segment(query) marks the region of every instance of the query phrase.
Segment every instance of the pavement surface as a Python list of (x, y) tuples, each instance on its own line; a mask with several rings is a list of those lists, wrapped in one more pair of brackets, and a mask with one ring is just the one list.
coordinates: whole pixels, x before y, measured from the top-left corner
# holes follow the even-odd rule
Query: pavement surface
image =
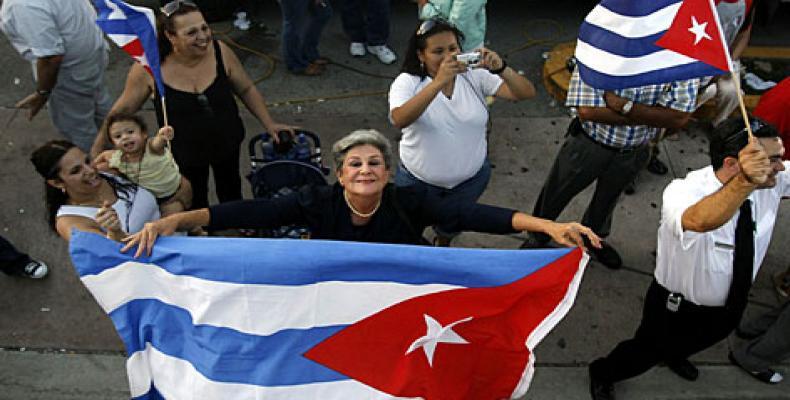
[[(24, 251), (50, 264), (51, 276), (40, 282), (0, 275), (0, 374), (0, 399), (119, 399), (128, 397), (123, 347), (110, 322), (79, 281), (69, 261), (67, 247), (47, 226), (42, 182), (28, 161), (31, 151), (45, 141), (58, 137), (45, 111), (31, 122), (12, 105), (34, 89), (29, 66), (17, 55), (4, 37), (0, 37), (0, 188), (0, 233)], [(626, 261), (623, 270), (612, 271), (594, 262), (590, 265), (574, 308), (537, 349), (537, 370), (528, 399), (587, 399), (587, 362), (610, 351), (620, 341), (630, 337), (638, 323), (643, 297), (654, 267), (656, 235), (663, 189), (671, 180), (708, 163), (707, 146), (701, 124), (694, 124), (675, 141), (662, 142), (661, 157), (672, 169), (666, 177), (642, 173), (635, 195), (622, 197), (616, 209), (613, 232), (609, 239)], [(592, 3), (563, 0), (547, 3), (496, 0), (489, 2), (489, 47), (507, 56), (509, 64), (520, 70), (539, 87), (537, 98), (517, 103), (498, 101), (492, 107), (493, 130), (489, 138), (493, 177), (482, 201), (530, 211), (562, 140), (569, 120), (567, 110), (549, 97), (540, 82), (542, 55), (557, 42), (573, 40), (581, 20)], [(288, 74), (278, 60), (280, 15), (275, 2), (259, 4), (257, 21), (264, 24), (246, 32), (235, 31), (227, 21), (211, 25), (219, 39), (236, 42), (238, 55), (253, 78), (265, 77), (258, 85), (276, 118), (321, 133), (325, 155), (333, 141), (355, 128), (376, 128), (395, 141), (400, 133), (388, 124), (386, 92), (400, 65), (384, 66), (370, 56), (357, 60), (348, 55), (338, 15), (332, 19), (321, 42), (322, 53), (334, 61), (322, 77), (302, 77)], [(662, 366), (617, 386), (620, 399), (790, 399), (788, 382), (771, 387), (755, 381), (727, 362), (727, 343), (723, 342), (691, 359), (702, 369), (698, 383), (683, 382)], [(754, 287), (748, 315), (779, 304), (768, 277), (789, 265), (782, 249), (790, 246), (790, 207), (784, 204), (770, 249)], [(771, 25), (756, 27), (751, 44), (776, 46), (790, 44), (790, 4), (784, 4)], [(393, 2), (391, 45), (401, 53), (415, 24), (414, 4), (399, 0)], [(454, 245), (468, 247), (517, 248), (524, 237), (463, 234)], [(116, 48), (112, 54), (106, 83), (115, 97), (120, 93), (131, 60)], [(590, 188), (573, 201), (560, 220), (579, 220), (591, 194)], [(242, 114), (249, 138), (262, 129), (246, 110)], [(248, 156), (242, 153), (242, 172), (249, 171)], [(153, 122), (150, 103), (143, 114)]]

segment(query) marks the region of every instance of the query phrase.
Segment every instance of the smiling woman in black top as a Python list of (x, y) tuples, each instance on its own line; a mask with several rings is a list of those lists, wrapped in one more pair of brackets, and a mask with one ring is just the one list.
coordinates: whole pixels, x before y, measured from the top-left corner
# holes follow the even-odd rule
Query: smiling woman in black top
[[(123, 92), (112, 107), (111, 114), (119, 112), (130, 114), (137, 112), (149, 98), (153, 98), (160, 127), (166, 125), (160, 98), (165, 95), (168, 124), (175, 129), (175, 137), (171, 143), (173, 155), (182, 173), (193, 186), (192, 209), (208, 207), (208, 187), (209, 167), (213, 173), (217, 196), (220, 202), (242, 199), (239, 159), (240, 145), (245, 135), (243, 125), (236, 102), (236, 96), (268, 132), (293, 131), (293, 127), (276, 122), (269, 113), (263, 97), (233, 51), (225, 44), (213, 38), (211, 30), (197, 6), (191, 1), (175, 0), (166, 4), (158, 17), (158, 36), (164, 94), (159, 93), (152, 77), (140, 63), (134, 63), (130, 69)], [(97, 156), (106, 145), (106, 121), (91, 150), (93, 157)]]
[(458, 229), (501, 234), (527, 230), (546, 233), (558, 243), (567, 246), (583, 246), (582, 236), (586, 236), (595, 247), (599, 246), (599, 238), (587, 228), (577, 223), (559, 223), (534, 217), (514, 210), (469, 202), (450, 202), (419, 189), (394, 187), (389, 181), (393, 163), (390, 142), (376, 130), (357, 130), (332, 145), (336, 166), (337, 183), (329, 187), (307, 186), (292, 194), (275, 199), (259, 199), (230, 202), (204, 209), (181, 213), (147, 224), (141, 232), (130, 237), (124, 251), (139, 244), (136, 256), (150, 251), (158, 235), (169, 235), (178, 230), (187, 230), (205, 225), (210, 229), (248, 228), (271, 228), (294, 223), (308, 226), (314, 238), (321, 239), (408, 244), (423, 244), (422, 232), (428, 226), (438, 223), (450, 225)]

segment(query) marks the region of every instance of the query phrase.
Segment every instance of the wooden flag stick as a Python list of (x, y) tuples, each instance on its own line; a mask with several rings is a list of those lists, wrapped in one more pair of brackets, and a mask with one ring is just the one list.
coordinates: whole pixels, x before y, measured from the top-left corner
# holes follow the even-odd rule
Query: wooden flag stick
[(751, 142), (753, 138), (753, 134), (744, 101), (740, 83), (740, 73), (733, 73), (731, 74), (735, 84), (741, 112), (745, 125), (746, 130), (748, 134), (749, 141)]
[[(165, 98), (162, 94), (161, 98), (161, 102), (164, 126), (169, 126), (167, 110), (166, 105)], [(170, 140), (167, 140), (167, 147), (170, 147)]]

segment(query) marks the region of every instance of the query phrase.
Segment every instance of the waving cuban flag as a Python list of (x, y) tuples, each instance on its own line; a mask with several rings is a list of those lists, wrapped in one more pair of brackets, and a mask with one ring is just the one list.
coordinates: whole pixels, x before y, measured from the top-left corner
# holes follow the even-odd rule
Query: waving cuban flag
[(75, 233), (71, 241), (71, 256), (82, 281), (111, 317), (128, 351), (127, 369), (133, 398), (272, 399), (502, 399), (524, 396), (534, 372), (534, 348), (567, 313), (573, 304), (588, 257), (578, 249), (520, 251), (456, 249), (323, 241), (160, 237), (151, 257), (136, 260), (119, 252), (120, 245), (95, 234)]
[(700, 77), (718, 75), (731, 70), (729, 54), (712, 0), (603, 0), (588, 14), (580, 28), (576, 51), (580, 76), (585, 83), (596, 88), (609, 90), (663, 83)]
[(153, 12), (150, 8), (129, 5), (119, 0), (94, 0), (98, 13), (97, 24), (108, 36), (115, 43), (144, 67), (153, 77), (159, 93), (163, 96), (165, 92), (161, 77), (155, 17)]

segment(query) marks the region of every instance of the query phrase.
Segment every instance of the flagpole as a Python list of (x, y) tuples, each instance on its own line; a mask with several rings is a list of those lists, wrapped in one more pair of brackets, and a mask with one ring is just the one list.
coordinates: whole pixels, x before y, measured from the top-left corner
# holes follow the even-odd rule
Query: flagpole
[[(163, 120), (164, 126), (169, 126), (168, 117), (166, 106), (165, 98), (163, 94), (161, 97), (160, 95), (162, 108)], [(166, 142), (168, 146), (169, 148), (170, 146), (170, 142), (169, 138)]]
[(745, 105), (741, 88), (739, 71), (737, 74), (733, 71), (731, 74), (735, 84), (740, 107), (741, 112), (745, 125), (746, 130), (748, 134), (749, 140), (751, 142), (753, 138), (753, 134)]
[[(754, 136), (751, 128), (741, 89), (740, 78), (740, 68), (736, 71), (728, 46), (725, 46), (724, 50), (724, 54), (731, 77), (735, 83), (740, 108), (742, 116), (748, 136), (749, 142), (751, 142)], [(716, 24), (718, 34), (722, 44), (728, 43), (724, 34), (724, 31), (721, 24), (714, 0), (708, 0), (708, 4)]]

